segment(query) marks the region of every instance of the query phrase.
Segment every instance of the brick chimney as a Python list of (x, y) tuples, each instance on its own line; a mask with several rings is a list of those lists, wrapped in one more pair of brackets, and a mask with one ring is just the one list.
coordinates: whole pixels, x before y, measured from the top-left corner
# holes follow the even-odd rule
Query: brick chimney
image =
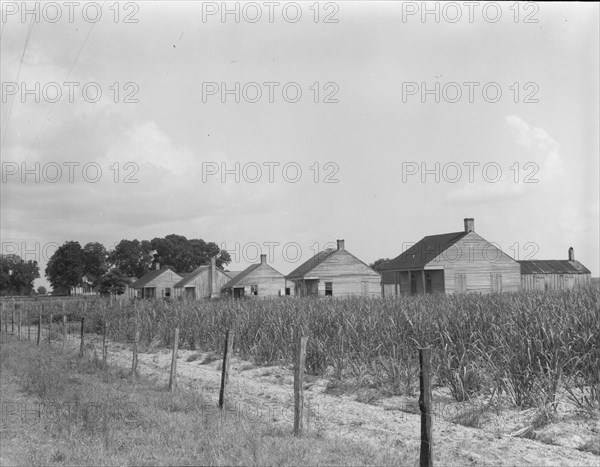
[(570, 247), (568, 251), (568, 260), (571, 261), (575, 261), (574, 252), (574, 251), (573, 247)]
[(216, 258), (211, 256), (210, 275), (210, 297), (211, 299), (219, 297), (219, 293), (217, 281), (216, 262)]
[(474, 218), (465, 218), (464, 221), (464, 229), (466, 233), (473, 232), (474, 232)]
[(267, 263), (267, 255), (265, 254), (261, 254), (260, 257), (260, 263), (263, 264)]
[(345, 241), (344, 239), (341, 239), (337, 240), (337, 249), (338, 251), (342, 251), (345, 250)]

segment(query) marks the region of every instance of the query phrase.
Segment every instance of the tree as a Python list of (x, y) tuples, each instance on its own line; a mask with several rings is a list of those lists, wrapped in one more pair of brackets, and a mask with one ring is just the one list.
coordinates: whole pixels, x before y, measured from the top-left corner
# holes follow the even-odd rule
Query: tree
[[(206, 242), (201, 239), (188, 239), (184, 236), (171, 234), (162, 238), (156, 237), (149, 241), (145, 240), (141, 242), (137, 240), (121, 240), (109, 254), (108, 259), (110, 266), (118, 269), (130, 277), (140, 277), (148, 271), (156, 261), (163, 268), (169, 267), (178, 272), (190, 272), (202, 265), (210, 263), (211, 257), (216, 257), (217, 267), (222, 268), (232, 261), (228, 252), (220, 249), (215, 242)], [(154, 250), (155, 254), (151, 254)]]
[(137, 239), (129, 240), (124, 239), (119, 242), (114, 249), (109, 253), (108, 260), (113, 267), (118, 269), (128, 277), (135, 277), (139, 278), (147, 272), (152, 263), (153, 258), (150, 252), (152, 248), (149, 242), (145, 240), (141, 242)]
[(85, 245), (83, 249), (84, 273), (89, 283), (95, 288), (99, 283), (100, 279), (108, 270), (108, 265), (107, 260), (108, 254), (104, 246), (97, 242), (92, 242)]
[(79, 243), (75, 241), (68, 241), (61, 245), (56, 251), (50, 259), (46, 268), (45, 273), (53, 288), (53, 293), (58, 294), (70, 294), (72, 288), (80, 285), (85, 274), (85, 267), (84, 252)]
[(47, 293), (47, 289), (43, 286), (39, 286), (37, 289), (37, 294), (40, 295), (46, 295)]
[(178, 272), (190, 272), (202, 265), (209, 264), (212, 257), (216, 257), (217, 266), (221, 268), (232, 260), (227, 251), (221, 251), (217, 244), (213, 242), (206, 243), (203, 239), (193, 239), (189, 240), (184, 236), (174, 234), (170, 234), (163, 238), (155, 238), (150, 241), (152, 247), (157, 253), (157, 260), (162, 267), (170, 267)]
[(124, 293), (129, 283), (129, 280), (127, 276), (117, 268), (113, 268), (102, 276), (99, 281), (99, 291), (101, 295), (109, 294), (113, 294), (120, 295)]
[(373, 263), (369, 265), (370, 267), (376, 271), (381, 272), (383, 267), (391, 261), (393, 261), (389, 258), (380, 258)]
[(17, 255), (10, 254), (8, 255), (0, 255), (0, 295), (30, 295), (33, 291), (33, 283), (36, 278), (39, 278), (39, 268), (37, 262), (31, 260), (25, 261)]

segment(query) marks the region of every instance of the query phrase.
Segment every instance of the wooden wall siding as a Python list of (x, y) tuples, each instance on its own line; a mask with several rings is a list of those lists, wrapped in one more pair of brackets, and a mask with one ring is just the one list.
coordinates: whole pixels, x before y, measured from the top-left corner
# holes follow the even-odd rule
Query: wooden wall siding
[(321, 277), (319, 280), (305, 282), (301, 280), (293, 281), (291, 294), (297, 296), (317, 295), (321, 297), (325, 297), (325, 282), (332, 282), (332, 296), (341, 298), (346, 297), (360, 296), (377, 297), (381, 297), (381, 282), (379, 278), (358, 278), (355, 276), (336, 276), (338, 277), (326, 278)]
[[(318, 296), (325, 296), (325, 282), (332, 282), (332, 297), (338, 297), (363, 296), (365, 292), (368, 297), (380, 296), (380, 278), (360, 278), (358, 279), (354, 276), (339, 276), (330, 279), (320, 278), (318, 285)], [(365, 286), (362, 282), (366, 282)]]
[[(353, 256), (345, 250), (339, 250), (325, 259), (325, 260), (308, 273), (308, 277), (318, 277), (318, 296), (325, 296), (325, 282), (333, 282), (333, 297), (361, 296), (365, 290), (368, 296), (381, 296), (381, 278), (380, 274), (369, 267)], [(363, 282), (368, 283), (363, 286)]]
[(240, 280), (234, 287), (244, 287), (245, 291), (245, 296), (254, 297), (251, 293), (251, 285), (258, 285), (258, 297), (284, 295), (286, 283), (284, 276), (266, 263), (262, 263), (247, 276)]
[(162, 298), (166, 295), (164, 295), (165, 288), (169, 287), (171, 290), (171, 298), (175, 298), (175, 292), (174, 287), (178, 282), (182, 280), (182, 277), (177, 274), (169, 269), (163, 273), (158, 276), (144, 286), (144, 288), (155, 288), (155, 298)]
[[(408, 271), (386, 271), (383, 275), (383, 292), (384, 296), (396, 296), (402, 294), (411, 294), (412, 287)], [(431, 279), (431, 288), (427, 293), (445, 293), (445, 287), (444, 270), (425, 270), (425, 286), (427, 289), (427, 274)], [(416, 293), (419, 294), (423, 293), (423, 279), (421, 270), (410, 271), (411, 277), (415, 279)]]
[[(206, 269), (193, 279), (185, 284), (184, 287), (177, 288), (178, 295), (187, 296), (188, 293), (186, 289), (191, 287), (195, 289), (195, 299), (210, 299), (210, 268)], [(231, 278), (222, 271), (218, 269), (216, 270), (217, 278), (217, 286), (216, 295), (220, 297), (220, 290)]]
[[(521, 281), (520, 264), (474, 232), (470, 233), (433, 259), (425, 267), (425, 273), (431, 275), (432, 292), (454, 293), (456, 289), (456, 275), (463, 273), (466, 277), (466, 292), (475, 292), (488, 293), (492, 292), (492, 274), (501, 274), (502, 291), (518, 291), (521, 287)], [(408, 272), (404, 271), (386, 271), (383, 276), (384, 288), (384, 293), (392, 292), (396, 295), (396, 288), (400, 294), (411, 294), (411, 287)], [(416, 293), (423, 293), (423, 282), (420, 270), (411, 271), (416, 279)], [(437, 269), (427, 269), (432, 267)]]
[(591, 283), (591, 274), (525, 274), (521, 276), (521, 282), (523, 290), (558, 290), (573, 289), (585, 286)]
[(475, 292), (488, 293), (492, 292), (492, 280), (491, 273), (502, 275), (502, 291), (518, 291), (521, 286), (520, 264), (474, 232), (471, 232), (433, 260), (427, 265), (443, 266), (445, 272), (444, 277), (446, 293), (455, 293), (455, 274), (466, 274), (466, 292)]

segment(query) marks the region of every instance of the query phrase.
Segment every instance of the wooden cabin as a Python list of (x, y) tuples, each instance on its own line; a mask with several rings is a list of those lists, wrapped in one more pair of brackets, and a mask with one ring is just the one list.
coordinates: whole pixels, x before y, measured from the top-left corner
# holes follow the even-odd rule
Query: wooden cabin
[(175, 293), (177, 297), (196, 300), (207, 299), (212, 299), (219, 298), (221, 289), (232, 277), (220, 269), (216, 267), (216, 262), (213, 256), (210, 265), (203, 265), (187, 275), (175, 285)]
[(396, 296), (400, 294), (447, 293), (460, 293), (477, 292), (484, 293), (519, 290), (521, 285), (521, 265), (474, 231), (474, 218), (465, 218), (464, 231), (427, 236), (384, 266), (382, 270), (382, 296)]
[(312, 258), (305, 262), (285, 277), (287, 282), (293, 284), (294, 290), (293, 294), (297, 296), (329, 296), (338, 297), (361, 296), (380, 296), (381, 276), (366, 264), (346, 250), (344, 240), (337, 240), (337, 249), (328, 249), (320, 252)]
[(146, 298), (173, 298), (175, 295), (174, 289), (176, 284), (182, 280), (183, 276), (175, 272), (169, 268), (161, 269), (157, 262), (155, 270), (150, 271), (133, 283), (132, 288), (135, 289), (137, 298), (145, 299)]
[(251, 265), (231, 279), (221, 288), (221, 295), (234, 298), (253, 297), (269, 297), (281, 295), (285, 294), (285, 277), (267, 263), (266, 254), (261, 254), (260, 259), (260, 263)]
[(573, 247), (568, 250), (568, 260), (529, 260), (519, 261), (521, 268), (521, 282), (523, 290), (564, 290), (577, 288), (591, 284), (591, 272), (583, 265), (579, 261), (575, 260)]

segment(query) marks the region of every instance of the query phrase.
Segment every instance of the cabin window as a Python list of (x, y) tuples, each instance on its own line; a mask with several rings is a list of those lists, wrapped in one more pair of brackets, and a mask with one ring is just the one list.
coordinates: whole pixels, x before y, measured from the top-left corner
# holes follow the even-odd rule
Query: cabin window
[(291, 295), (291, 289), (290, 287), (286, 287), (285, 290), (285, 295), (287, 296)]
[(492, 273), (491, 275), (490, 273), (491, 291), (494, 292), (501, 292), (502, 290), (502, 275), (498, 273)]
[(333, 283), (331, 282), (325, 282), (325, 296), (332, 296), (333, 294)]
[(171, 291), (170, 287), (166, 287), (164, 290), (164, 296), (166, 297), (170, 297), (171, 295)]
[(250, 289), (251, 295), (257, 296), (258, 294), (258, 285), (251, 285), (251, 291)]
[(455, 277), (455, 291), (458, 293), (463, 293), (467, 291), (467, 280), (466, 274), (462, 273), (464, 274), (456, 274)]

